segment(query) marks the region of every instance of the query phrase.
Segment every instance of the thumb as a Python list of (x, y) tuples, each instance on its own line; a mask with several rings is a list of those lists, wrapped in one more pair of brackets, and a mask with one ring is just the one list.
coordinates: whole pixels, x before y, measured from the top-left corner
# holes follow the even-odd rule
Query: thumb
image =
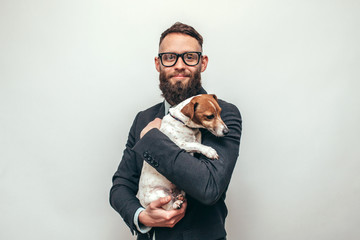
[(171, 198), (171, 196), (165, 196), (167, 197), (163, 197), (156, 200), (151, 203), (153, 207), (157, 208), (161, 207), (166, 204), (170, 202)]

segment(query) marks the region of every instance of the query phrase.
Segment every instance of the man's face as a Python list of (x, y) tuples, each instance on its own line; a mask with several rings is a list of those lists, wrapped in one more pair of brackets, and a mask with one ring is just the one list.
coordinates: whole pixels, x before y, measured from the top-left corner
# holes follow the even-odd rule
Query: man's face
[[(157, 70), (160, 74), (160, 88), (166, 100), (172, 105), (176, 105), (187, 98), (197, 94), (201, 87), (201, 73), (206, 69), (208, 60), (207, 56), (202, 56), (198, 64), (194, 66), (190, 66), (186, 65), (181, 57), (179, 57), (175, 65), (170, 67), (166, 67), (162, 65), (160, 60), (157, 56), (155, 59), (155, 65)], [(181, 54), (185, 52), (201, 52), (201, 47), (196, 39), (188, 35), (177, 33), (171, 33), (164, 38), (159, 48), (159, 53), (169, 52)]]

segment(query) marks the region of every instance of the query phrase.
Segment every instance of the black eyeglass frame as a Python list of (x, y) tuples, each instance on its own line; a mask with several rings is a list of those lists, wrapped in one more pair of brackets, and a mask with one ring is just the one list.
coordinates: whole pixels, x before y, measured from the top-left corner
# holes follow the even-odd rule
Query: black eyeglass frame
[[(185, 52), (181, 54), (178, 54), (173, 52), (169, 52), (159, 53), (158, 56), (162, 65), (165, 67), (170, 67), (174, 66), (177, 62), (179, 57), (181, 57), (184, 63), (189, 66), (195, 66), (199, 63), (202, 56), (202, 52), (191, 51), (189, 52)], [(174, 63), (172, 65), (168, 65), (168, 66), (163, 64), (162, 55), (164, 55), (165, 54), (172, 54), (176, 55), (176, 59)], [(196, 64), (188, 64), (184, 59), (184, 55), (189, 53), (194, 53), (198, 54), (198, 60)]]

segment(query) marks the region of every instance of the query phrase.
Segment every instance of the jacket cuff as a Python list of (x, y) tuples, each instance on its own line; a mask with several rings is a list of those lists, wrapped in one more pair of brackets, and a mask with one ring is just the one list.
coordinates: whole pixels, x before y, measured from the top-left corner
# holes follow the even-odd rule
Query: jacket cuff
[(143, 234), (144, 234), (148, 232), (153, 228), (151, 227), (149, 227), (144, 225), (138, 221), (139, 215), (141, 212), (145, 210), (143, 207), (141, 207), (135, 212), (134, 217), (134, 224), (139, 232)]

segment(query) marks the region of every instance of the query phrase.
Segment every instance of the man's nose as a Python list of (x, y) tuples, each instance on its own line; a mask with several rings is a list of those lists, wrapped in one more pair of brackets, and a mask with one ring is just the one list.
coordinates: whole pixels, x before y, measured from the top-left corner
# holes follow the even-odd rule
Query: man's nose
[(179, 57), (175, 65), (173, 66), (177, 69), (181, 69), (185, 68), (186, 65), (181, 57)]

